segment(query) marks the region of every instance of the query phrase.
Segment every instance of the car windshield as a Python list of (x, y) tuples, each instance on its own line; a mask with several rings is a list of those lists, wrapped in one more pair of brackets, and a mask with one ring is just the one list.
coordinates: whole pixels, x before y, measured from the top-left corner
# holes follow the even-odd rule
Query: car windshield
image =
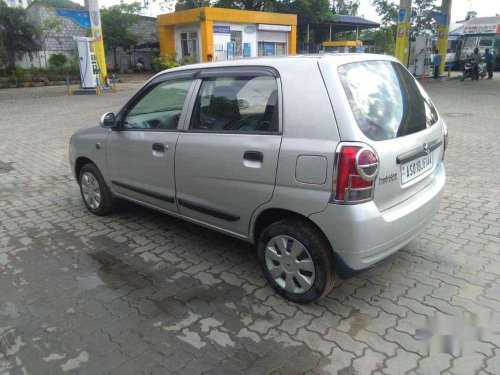
[(438, 118), (437, 112), (425, 92), (406, 69), (400, 64), (387, 61), (365, 61), (343, 65), (338, 68), (339, 75), (353, 113), (359, 127), (366, 136), (373, 140), (387, 140), (419, 132), (434, 124)]
[(477, 40), (479, 38), (475, 37), (467, 37), (464, 44), (464, 48), (472, 48), (476, 46)]
[(479, 43), (479, 46), (482, 47), (491, 47), (493, 44), (493, 38), (489, 37), (482, 37)]

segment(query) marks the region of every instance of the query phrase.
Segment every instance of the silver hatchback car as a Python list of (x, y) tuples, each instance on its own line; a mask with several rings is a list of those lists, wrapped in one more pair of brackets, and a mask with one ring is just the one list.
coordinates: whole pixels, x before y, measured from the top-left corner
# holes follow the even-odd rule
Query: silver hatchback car
[(320, 55), (254, 59), (191, 65), (162, 72), (148, 81), (117, 114), (107, 113), (101, 117), (100, 126), (79, 130), (71, 137), (69, 153), (72, 170), (79, 184), (84, 203), (90, 212), (97, 215), (110, 214), (114, 198), (122, 198), (216, 230), (257, 245), (258, 255), (266, 278), (280, 295), (297, 302), (311, 302), (329, 293), (339, 279), (356, 270), (368, 268), (410, 242), (430, 221), (438, 209), (445, 185), (444, 155), (447, 142), (446, 126), (426, 93), (405, 68), (392, 57), (363, 54)]

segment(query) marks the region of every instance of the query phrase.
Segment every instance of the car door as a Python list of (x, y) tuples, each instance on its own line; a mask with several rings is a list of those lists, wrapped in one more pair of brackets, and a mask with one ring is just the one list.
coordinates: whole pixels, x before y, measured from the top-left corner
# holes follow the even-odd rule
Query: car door
[(119, 115), (119, 130), (110, 132), (106, 142), (107, 155), (112, 181), (112, 187), (115, 194), (155, 206), (169, 211), (178, 212), (175, 200), (175, 177), (174, 172), (175, 150), (180, 128), (185, 116), (184, 104), (193, 81), (192, 73), (170, 75), (153, 81), (136, 96)]
[(178, 206), (181, 214), (242, 236), (248, 235), (250, 218), (255, 209), (271, 199), (274, 190), (277, 164), (281, 141), (281, 135), (279, 115), (279, 79), (275, 70), (265, 69), (226, 68), (202, 71), (190, 105), (190, 119), (185, 121), (185, 129), (180, 135), (177, 143), (175, 176), (176, 180)]

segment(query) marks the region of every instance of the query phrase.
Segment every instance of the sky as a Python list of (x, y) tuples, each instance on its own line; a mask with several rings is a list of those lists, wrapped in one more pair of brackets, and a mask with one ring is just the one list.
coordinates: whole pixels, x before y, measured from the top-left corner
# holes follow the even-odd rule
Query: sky
[[(496, 14), (500, 14), (500, 0), (452, 0), (452, 7), (451, 22), (459, 21), (464, 19), (468, 11), (471, 10), (478, 12), (478, 17), (493, 16)], [(371, 0), (360, 0), (360, 8), (358, 14), (363, 16), (368, 19), (374, 21), (379, 21), (380, 18), (371, 4)], [(441, 5), (441, 0), (434, 2), (438, 5)], [(106, 2), (111, 0), (102, 0)]]
[[(468, 11), (471, 10), (478, 12), (478, 16), (493, 16), (496, 14), (500, 14), (500, 0), (453, 0), (451, 21), (453, 22), (464, 19)], [(379, 21), (380, 18), (371, 4), (371, 0), (360, 0), (360, 8), (358, 14), (363, 16), (368, 19), (374, 21)], [(158, 5), (162, 0), (149, 0), (152, 4), (142, 13), (145, 15), (154, 16), (170, 11), (166, 8), (162, 8)], [(121, 0), (99, 0), (99, 6), (110, 6), (119, 3)], [(127, 3), (133, 2), (133, 0), (123, 0)], [(437, 0), (435, 4), (440, 4), (442, 0)], [(77, 1), (83, 4), (83, 0)], [(399, 0), (395, 0), (394, 2), (399, 2)]]

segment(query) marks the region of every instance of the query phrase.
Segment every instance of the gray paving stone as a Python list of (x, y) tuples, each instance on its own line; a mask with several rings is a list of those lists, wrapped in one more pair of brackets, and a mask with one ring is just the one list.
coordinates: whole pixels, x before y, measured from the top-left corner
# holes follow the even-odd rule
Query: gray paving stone
[(404, 374), (413, 369), (417, 367), (417, 363), (419, 356), (413, 353), (407, 352), (401, 349), (397, 349), (397, 355), (387, 360), (384, 368), (382, 373), (390, 375), (395, 375)]
[(357, 358), (353, 360), (352, 365), (353, 369), (355, 370), (354, 374), (369, 374), (378, 369), (383, 369), (383, 363), (385, 359), (384, 355), (373, 351), (371, 349), (367, 349), (364, 354)]
[(422, 358), (419, 362), (416, 372), (421, 375), (439, 375), (445, 371), (445, 370), (450, 368), (452, 359), (451, 355), (443, 353), (439, 353), (441, 354), (436, 354)]

